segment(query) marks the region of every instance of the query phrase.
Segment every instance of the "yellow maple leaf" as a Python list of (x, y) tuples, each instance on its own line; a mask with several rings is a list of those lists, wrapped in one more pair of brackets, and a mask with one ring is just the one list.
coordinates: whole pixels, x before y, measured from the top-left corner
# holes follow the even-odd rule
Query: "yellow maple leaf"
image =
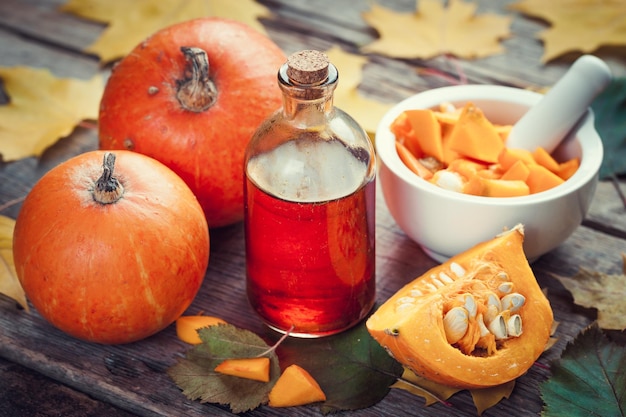
[(334, 102), (336, 106), (349, 114), (363, 127), (372, 139), (374, 135), (379, 121), (392, 105), (383, 103), (363, 96), (358, 90), (358, 86), (362, 83), (362, 68), (369, 61), (365, 56), (352, 54), (345, 52), (338, 47), (334, 47), (325, 52), (329, 59), (337, 68), (339, 72), (339, 82), (334, 94)]
[(549, 2), (542, 0), (524, 0), (510, 5), (511, 9), (519, 11), (527, 15), (544, 19), (551, 23), (552, 27), (540, 33), (538, 37), (544, 41), (544, 53), (542, 57), (543, 62), (549, 61), (569, 51), (579, 51), (585, 53), (593, 52), (602, 46), (626, 45), (626, 2), (622, 0), (553, 0)]
[(258, 20), (259, 17), (268, 17), (272, 14), (268, 9), (252, 0), (136, 0), (129, 2), (102, 0), (70, 0), (61, 6), (61, 10), (88, 19), (109, 24), (104, 32), (94, 43), (87, 47), (84, 51), (98, 55), (103, 62), (110, 62), (123, 57), (144, 40), (159, 30), (171, 25), (195, 18), (212, 16), (237, 20), (265, 34), (265, 29)]
[(607, 274), (595, 271), (591, 271), (581, 268), (577, 274), (573, 277), (567, 277), (554, 275), (573, 296), (575, 304), (588, 308), (595, 308), (598, 312), (597, 322), (600, 328), (604, 329), (621, 331), (626, 329), (626, 304), (624, 300), (626, 296), (626, 255), (623, 255), (623, 274)]
[(466, 59), (483, 57), (504, 52), (499, 40), (510, 36), (509, 28), (512, 17), (488, 13), (476, 15), (477, 4), (460, 0), (449, 0), (446, 8), (443, 0), (420, 0), (418, 9), (413, 13), (400, 13), (374, 4), (371, 10), (363, 13), (363, 18), (380, 33), (379, 39), (363, 47), (363, 51), (399, 58), (420, 58), (427, 59), (444, 54), (450, 54)]
[(104, 87), (103, 76), (97, 75), (89, 80), (83, 80), (71, 78), (57, 78), (47, 70), (28, 67), (0, 67), (0, 75), (9, 98), (9, 103), (0, 107), (0, 153), (5, 161), (9, 161), (40, 154), (59, 139), (70, 134), (78, 123), (85, 120), (97, 120), (100, 100)]
[(24, 292), (18, 280), (13, 259), (12, 243), (12, 239), (15, 222), (13, 219), (0, 215), (0, 294), (3, 294), (17, 301), (25, 310), (29, 311), (29, 309)]
[[(441, 402), (446, 400), (456, 393), (463, 390), (434, 382), (417, 375), (412, 371), (405, 367), (402, 377), (390, 387), (395, 388), (402, 389), (425, 399), (425, 405), (429, 406), (437, 402)], [(504, 398), (509, 398), (515, 386), (515, 380), (503, 384), (487, 388), (469, 390), (477, 410), (477, 414), (480, 415), (487, 409), (492, 407), (497, 404)]]

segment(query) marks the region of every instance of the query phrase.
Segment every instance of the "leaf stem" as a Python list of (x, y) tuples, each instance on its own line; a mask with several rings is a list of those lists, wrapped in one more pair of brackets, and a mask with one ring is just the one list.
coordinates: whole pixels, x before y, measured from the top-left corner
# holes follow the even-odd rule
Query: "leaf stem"
[(258, 357), (262, 357), (267, 355), (270, 354), (275, 351), (282, 342), (288, 337), (295, 327), (292, 325), (290, 329), (285, 332), (277, 342), (268, 349), (256, 356)]

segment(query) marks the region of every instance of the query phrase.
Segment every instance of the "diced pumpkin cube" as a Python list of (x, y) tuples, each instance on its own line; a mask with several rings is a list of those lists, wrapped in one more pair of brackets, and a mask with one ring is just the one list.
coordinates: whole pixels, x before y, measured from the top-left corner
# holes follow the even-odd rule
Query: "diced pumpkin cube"
[(405, 165), (413, 172), (424, 179), (428, 180), (433, 177), (433, 172), (427, 168), (400, 142), (396, 141), (396, 150), (400, 158)]
[(557, 175), (564, 180), (568, 179), (576, 172), (579, 167), (580, 163), (576, 157), (565, 162), (559, 164), (559, 168), (557, 172)]
[(220, 363), (214, 370), (214, 371), (222, 374), (264, 382), (269, 382), (270, 378), (270, 359), (267, 357), (260, 357), (256, 358), (246, 358), (228, 359)]
[(501, 179), (504, 180), (517, 180), (526, 181), (530, 172), (529, 168), (525, 162), (521, 160), (516, 161), (508, 170), (502, 174)]
[(420, 148), (425, 156), (432, 156), (441, 162), (443, 159), (443, 152), (441, 138), (441, 126), (431, 110), (427, 109), (416, 109), (404, 111), (411, 126)]
[(506, 171), (511, 168), (512, 165), (521, 160), (527, 164), (534, 164), (536, 163), (532, 154), (533, 153), (529, 151), (524, 149), (517, 149), (503, 148), (498, 157), (498, 162), (503, 170)]
[(442, 135), (441, 143), (442, 141), (443, 158), (442, 162), (446, 165), (448, 165), (453, 161), (457, 159), (462, 158), (460, 154), (450, 148), (450, 142), (449, 138), (454, 128), (454, 124), (450, 124), (450, 125), (442, 123), (441, 125)]
[(483, 195), (489, 197), (511, 197), (529, 195), (530, 193), (530, 188), (526, 182), (519, 180), (510, 180), (494, 179), (482, 178), (483, 184)]
[(396, 137), (400, 136), (401, 137), (405, 136), (411, 133), (412, 128), (405, 113), (403, 112), (396, 117), (390, 126), (390, 130)]
[(450, 162), (448, 166), (448, 170), (454, 171), (458, 173), (467, 179), (468, 179), (475, 175), (482, 170), (487, 169), (487, 165), (483, 163), (476, 161), (464, 158), (457, 158)]
[(396, 142), (402, 143), (414, 156), (419, 157), (423, 156), (423, 152), (419, 145), (411, 124), (407, 116), (406, 112), (402, 112), (391, 124), (390, 129), (396, 138)]
[(202, 328), (219, 324), (226, 324), (226, 321), (220, 318), (209, 316), (195, 315), (193, 316), (181, 316), (176, 321), (176, 329), (177, 337), (183, 341), (190, 344), (199, 344), (203, 342), (198, 335), (198, 330)]
[(281, 375), (269, 394), (269, 407), (287, 407), (298, 406), (327, 400), (326, 396), (315, 379), (304, 369), (295, 364), (287, 367)]
[(565, 181), (560, 177), (541, 165), (535, 164), (528, 166), (530, 172), (526, 181), (530, 189), (530, 192), (534, 194), (539, 192), (544, 191), (559, 185)]
[(484, 188), (485, 188), (483, 179), (477, 175), (473, 175), (465, 184), (463, 189), (463, 193), (471, 195), (483, 196), (484, 192)]
[(557, 161), (542, 147), (538, 147), (533, 153), (533, 157), (538, 164), (543, 166), (552, 172), (557, 173), (559, 169), (559, 165)]
[(450, 135), (449, 142), (450, 149), (454, 150), (464, 156), (488, 163), (496, 163), (498, 160), (498, 156), (504, 147), (504, 144), (494, 127), (485, 116), (481, 110), (471, 103), (467, 103), (464, 107), (462, 112)]

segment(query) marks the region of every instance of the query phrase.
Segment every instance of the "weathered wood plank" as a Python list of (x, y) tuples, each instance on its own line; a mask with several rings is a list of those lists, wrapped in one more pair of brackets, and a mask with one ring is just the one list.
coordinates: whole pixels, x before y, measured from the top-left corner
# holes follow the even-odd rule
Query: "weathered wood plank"
[(67, 417), (101, 416), (114, 417), (130, 417), (134, 415), (103, 402), (95, 400), (54, 380), (44, 377), (29, 369), (0, 358), (0, 404), (0, 417), (44, 417), (52, 415), (49, 410), (54, 410), (56, 415)]

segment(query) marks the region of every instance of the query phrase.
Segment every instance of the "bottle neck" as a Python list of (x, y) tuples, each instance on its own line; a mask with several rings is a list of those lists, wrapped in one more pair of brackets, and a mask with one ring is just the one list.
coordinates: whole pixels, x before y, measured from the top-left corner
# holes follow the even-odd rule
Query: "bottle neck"
[(321, 115), (327, 115), (333, 110), (333, 94), (337, 85), (338, 77), (338, 71), (334, 65), (329, 64), (328, 71), (328, 78), (317, 84), (301, 84), (289, 78), (287, 71), (288, 66), (285, 64), (280, 69), (278, 73), (278, 79), (279, 85), (283, 93), (283, 110), (287, 118), (294, 119), (303, 116), (310, 118), (316, 114)]

